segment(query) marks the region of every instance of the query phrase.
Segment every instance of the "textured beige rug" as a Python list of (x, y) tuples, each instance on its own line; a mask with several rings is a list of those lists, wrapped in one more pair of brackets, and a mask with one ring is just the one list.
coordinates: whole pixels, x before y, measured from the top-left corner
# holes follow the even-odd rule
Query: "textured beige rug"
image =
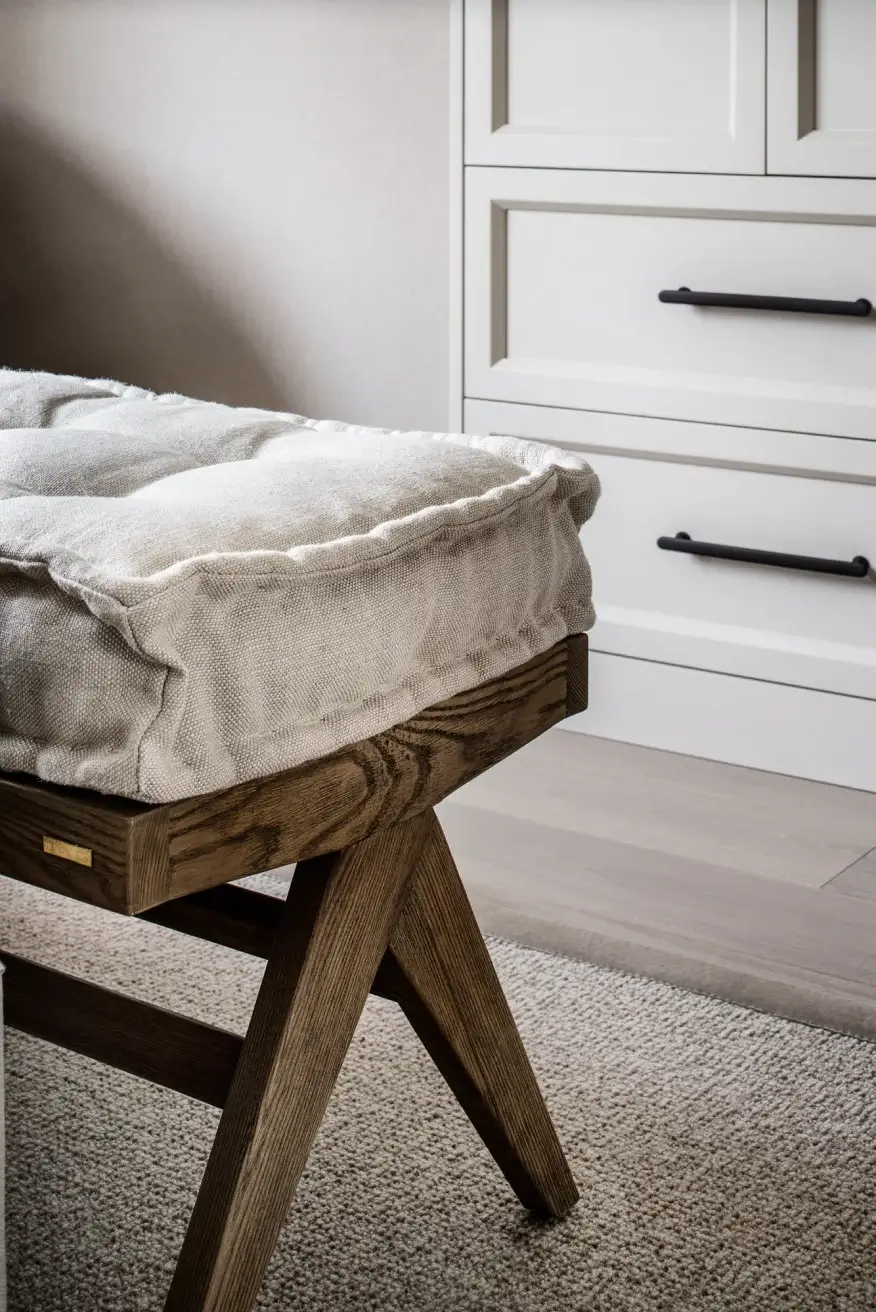
[[(495, 941), (494, 957), (583, 1192), (583, 1201), (567, 1221), (546, 1225), (528, 1220), (401, 1017), (389, 1003), (370, 1000), (258, 1304), (275, 1312), (843, 1312), (872, 1312), (876, 1305), (876, 1047), (637, 979)], [(7, 1192), (10, 1312), (158, 1312), (219, 1113), (40, 1042), (7, 1032)], [(0, 880), (0, 934), (6, 946), (191, 1014), (243, 1029), (262, 969), (251, 959)]]

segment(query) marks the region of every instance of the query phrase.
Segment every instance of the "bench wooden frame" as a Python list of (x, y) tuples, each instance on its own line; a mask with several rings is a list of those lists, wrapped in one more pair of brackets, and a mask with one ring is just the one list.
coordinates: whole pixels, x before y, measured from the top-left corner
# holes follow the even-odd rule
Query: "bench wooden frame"
[[(524, 1206), (540, 1213), (561, 1217), (579, 1197), (433, 808), (447, 794), (587, 703), (587, 641), (576, 635), (497, 679), (426, 710), (388, 732), (283, 774), (177, 803), (152, 806), (0, 775), (0, 840), (5, 875), (267, 959), (265, 973), (245, 1038), (132, 999), (0, 950), (7, 968), (4, 1003), (8, 1025), (224, 1108), (171, 1287), (164, 1312), (250, 1312), (369, 991), (398, 1002)], [(286, 902), (229, 884), (231, 879), (297, 862)]]

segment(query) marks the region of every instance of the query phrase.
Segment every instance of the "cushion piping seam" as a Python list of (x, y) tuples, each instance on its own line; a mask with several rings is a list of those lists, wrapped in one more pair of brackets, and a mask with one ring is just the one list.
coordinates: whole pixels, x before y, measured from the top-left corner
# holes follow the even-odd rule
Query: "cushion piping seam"
[[(574, 607), (562, 604), (535, 618), (517, 630), (511, 635), (500, 635), (472, 651), (464, 653), (461, 659), (445, 662), (443, 665), (431, 668), (427, 673), (416, 676), (416, 681), (428, 681), (441, 676), (444, 671), (497, 650), (504, 644), (516, 641), (529, 631), (535, 631), (540, 636), (550, 621), (558, 619), (567, 624), (567, 615)], [(368, 698), (338, 704), (329, 711), (307, 722), (295, 721), (294, 725), (273, 734), (279, 740), (293, 732), (306, 731), (325, 723), (333, 716), (339, 714), (346, 714), (352, 709), (361, 708), (373, 697), (385, 697), (387, 693), (397, 693), (406, 691), (414, 679), (410, 678), (395, 684), (386, 685), (375, 693), (370, 693)], [(272, 737), (271, 732), (260, 735), (252, 735), (234, 738), (233, 745), (238, 746), (252, 742), (263, 741)], [(156, 804), (155, 799), (144, 790), (138, 795), (138, 799)], [(447, 696), (455, 696), (462, 692), (471, 691), (479, 685), (474, 684)], [(592, 611), (592, 599), (584, 603), (576, 603), (582, 607)], [(548, 647), (535, 652), (527, 659), (532, 659), (548, 650)], [(211, 791), (222, 791), (237, 784), (230, 784)], [(332, 755), (345, 749), (341, 747), (327, 755)], [(389, 732), (394, 726), (390, 726), (385, 732)], [(305, 761), (298, 763), (302, 765), (309, 763)], [(429, 707), (424, 707), (418, 714)], [(558, 637), (557, 642), (564, 640)]]
[[(170, 668), (166, 663), (163, 669), (161, 688), (158, 699), (158, 705), (153, 716), (144, 727), (138, 740), (135, 758), (135, 785), (139, 794), (144, 794), (143, 783), (143, 755), (147, 737), (160, 719), (164, 711), (165, 703), (169, 680)], [(148, 658), (143, 653), (138, 651), (139, 656), (148, 662)]]
[[(550, 476), (519, 495), (507, 505), (499, 507), (473, 521), (464, 523), (433, 525), (420, 534), (363, 559), (309, 569), (305, 566), (285, 576), (270, 570), (236, 570), (228, 573), (201, 568), (156, 590), (141, 602), (125, 603), (112, 593), (64, 573), (53, 571), (48, 560), (39, 557), (0, 555), (0, 563), (6, 562), (12, 565), (31, 564), (42, 566), (57, 583), (65, 583), (76, 589), (84, 589), (113, 603), (127, 614), (164, 596), (174, 589), (187, 583), (194, 577), (230, 578), (243, 580), (253, 578), (299, 579), (326, 576), (356, 570), (385, 561), (410, 548), (416, 547), (443, 533), (458, 533), (489, 525), (514, 511), (521, 504), (541, 494), (547, 497), (555, 493), (559, 470), (555, 465), (549, 472)], [(289, 552), (267, 552), (280, 557), (288, 558)], [(216, 553), (230, 555), (251, 553)], [(596, 481), (596, 474), (591, 474), (591, 480)], [(403, 519), (388, 523), (404, 523)], [(83, 557), (76, 557), (87, 564)]]

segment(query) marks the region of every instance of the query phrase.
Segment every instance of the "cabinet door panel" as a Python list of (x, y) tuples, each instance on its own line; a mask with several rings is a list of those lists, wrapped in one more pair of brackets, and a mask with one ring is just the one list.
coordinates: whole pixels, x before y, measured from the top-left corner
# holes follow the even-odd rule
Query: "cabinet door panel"
[(465, 0), (466, 79), (466, 158), (469, 163), (591, 168), (758, 173), (764, 171), (765, 0), (548, 0)]
[(769, 0), (768, 115), (768, 168), (770, 173), (876, 178), (876, 4), (873, 0)]

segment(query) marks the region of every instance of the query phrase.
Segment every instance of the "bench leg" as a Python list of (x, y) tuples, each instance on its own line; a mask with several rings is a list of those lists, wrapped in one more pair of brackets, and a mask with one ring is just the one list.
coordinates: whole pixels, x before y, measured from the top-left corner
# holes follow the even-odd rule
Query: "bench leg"
[(341, 853), (304, 862), (297, 866), (165, 1306), (165, 1312), (250, 1312), (335, 1082), (399, 912), (413, 870), (432, 824), (428, 813), (376, 833)]
[(165, 1312), (250, 1312), (369, 991), (376, 977), (401, 1007), (523, 1204), (534, 1211), (559, 1217), (574, 1207), (578, 1193), (435, 813), (429, 812), (382, 831), (341, 853), (300, 863), (292, 882), (165, 1307)]
[(561, 1217), (575, 1205), (579, 1195), (440, 825), (435, 817), (411, 887), (392, 937), (380, 973), (522, 1203), (537, 1212)]

